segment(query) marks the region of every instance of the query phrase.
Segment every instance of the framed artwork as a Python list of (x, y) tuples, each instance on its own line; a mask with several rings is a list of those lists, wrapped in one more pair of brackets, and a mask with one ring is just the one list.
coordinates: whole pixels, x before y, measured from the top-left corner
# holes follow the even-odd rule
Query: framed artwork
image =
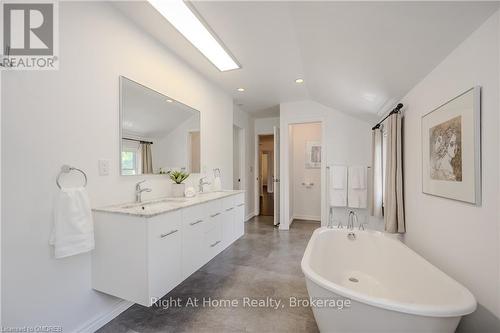
[(422, 192), (429, 194), (479, 205), (481, 200), (481, 172), (480, 139), (480, 87), (474, 87), (454, 98), (422, 117)]
[(305, 167), (309, 169), (316, 168), (321, 168), (321, 158), (322, 160), (321, 151), (321, 144), (320, 142), (312, 141), (308, 141), (307, 140), (306, 145)]

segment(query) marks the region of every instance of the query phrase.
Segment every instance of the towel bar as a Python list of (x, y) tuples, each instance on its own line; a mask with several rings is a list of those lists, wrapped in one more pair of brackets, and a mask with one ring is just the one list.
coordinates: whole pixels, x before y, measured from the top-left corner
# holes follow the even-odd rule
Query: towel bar
[(80, 169), (67, 165), (63, 165), (61, 168), (61, 170), (58, 175), (56, 179), (56, 184), (60, 190), (62, 187), (60, 183), (60, 177), (64, 174), (66, 174), (70, 172), (71, 171), (76, 171), (80, 172), (83, 176), (84, 178), (84, 182), (83, 187), (86, 187), (87, 183), (87, 176), (85, 172)]

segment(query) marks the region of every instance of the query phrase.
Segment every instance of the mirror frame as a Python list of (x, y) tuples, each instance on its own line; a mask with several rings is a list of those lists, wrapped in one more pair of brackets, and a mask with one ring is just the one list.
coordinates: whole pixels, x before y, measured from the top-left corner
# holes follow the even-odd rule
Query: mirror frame
[[(151, 174), (123, 175), (122, 172), (122, 156), (121, 158), (122, 150), (123, 128), (122, 124), (123, 120), (123, 91), (122, 84), (125, 79), (129, 81), (133, 82), (143, 87), (153, 91), (164, 96), (169, 99), (186, 107), (198, 112), (200, 120), (200, 142), (201, 140), (201, 126), (202, 112), (199, 110), (187, 104), (181, 102), (157, 90), (140, 83), (123, 75), (119, 75), (119, 132), (119, 136), (118, 141), (119, 147), (118, 151), (119, 155), (118, 171), (120, 176), (129, 177), (135, 177), (140, 176), (144, 177), (157, 176), (169, 176), (166, 174), (153, 173)], [(200, 172), (201, 174), (201, 167), (203, 164), (201, 157), (202, 157), (201, 150), (201, 144), (200, 147)], [(198, 174), (200, 173), (190, 173), (193, 174)]]

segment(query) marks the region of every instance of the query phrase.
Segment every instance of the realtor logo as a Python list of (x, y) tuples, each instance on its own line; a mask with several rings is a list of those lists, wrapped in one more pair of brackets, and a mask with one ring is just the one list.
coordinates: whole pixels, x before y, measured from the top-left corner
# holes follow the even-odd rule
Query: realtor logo
[(15, 3), (3, 3), (3, 58), (1, 63), (2, 67), (12, 69), (56, 69), (57, 56), (55, 52), (56, 51), (57, 23), (56, 25), (57, 5), (55, 2), (47, 2), (25, 3), (15, 2)]

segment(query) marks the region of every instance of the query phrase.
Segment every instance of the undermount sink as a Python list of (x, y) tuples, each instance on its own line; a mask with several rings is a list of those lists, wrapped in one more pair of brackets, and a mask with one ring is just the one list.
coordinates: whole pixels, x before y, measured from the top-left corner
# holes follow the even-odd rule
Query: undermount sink
[(138, 203), (127, 204), (120, 206), (120, 208), (125, 209), (133, 209), (141, 207), (145, 208), (162, 205), (170, 203), (181, 203), (186, 201), (186, 198), (168, 198), (160, 200), (146, 202)]

